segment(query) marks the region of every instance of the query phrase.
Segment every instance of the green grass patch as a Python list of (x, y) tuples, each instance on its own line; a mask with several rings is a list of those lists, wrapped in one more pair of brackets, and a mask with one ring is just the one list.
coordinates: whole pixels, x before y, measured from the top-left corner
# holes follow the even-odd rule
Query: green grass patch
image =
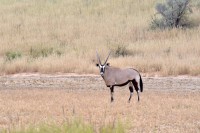
[[(35, 126), (31, 126), (25, 129), (16, 130), (16, 129), (10, 131), (10, 133), (93, 133), (94, 131), (91, 125), (83, 123), (83, 122), (79, 120), (75, 120), (71, 123), (65, 123), (60, 125), (51, 123), (52, 124), (42, 124)], [(5, 130), (4, 132), (6, 132)]]
[(100, 133), (125, 133), (125, 129), (122, 123), (120, 122), (115, 123), (115, 122), (111, 124), (105, 125), (101, 127), (97, 130), (91, 125), (93, 124), (87, 124), (80, 120), (81, 119), (78, 119), (74, 120), (70, 123), (65, 123), (60, 125), (58, 124), (52, 124), (54, 123), (48, 124), (40, 124), (35, 126), (31, 126), (27, 128), (17, 129), (11, 129), (3, 130), (2, 133), (6, 133), (8, 131), (11, 133), (94, 133), (97, 131)]

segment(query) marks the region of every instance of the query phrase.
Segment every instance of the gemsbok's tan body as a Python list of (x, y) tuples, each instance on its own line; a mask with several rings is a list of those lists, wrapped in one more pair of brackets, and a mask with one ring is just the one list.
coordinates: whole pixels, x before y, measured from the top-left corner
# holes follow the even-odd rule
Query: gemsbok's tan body
[(111, 67), (107, 61), (109, 57), (110, 53), (108, 56), (104, 64), (102, 66), (99, 56), (97, 52), (97, 56), (99, 63), (96, 65), (99, 67), (100, 73), (105, 82), (106, 86), (110, 88), (111, 94), (111, 103), (114, 99), (113, 97), (114, 91), (114, 87), (117, 86), (123, 86), (129, 84), (129, 88), (130, 92), (129, 102), (130, 102), (133, 92), (133, 85), (137, 92), (138, 98), (138, 102), (139, 100), (139, 89), (141, 93), (143, 90), (143, 84), (141, 76), (138, 71), (132, 68), (122, 69), (114, 67)]

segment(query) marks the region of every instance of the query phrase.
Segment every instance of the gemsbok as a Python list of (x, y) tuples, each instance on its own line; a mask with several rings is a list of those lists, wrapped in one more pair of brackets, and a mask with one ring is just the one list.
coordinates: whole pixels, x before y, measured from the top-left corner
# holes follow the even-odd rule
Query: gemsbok
[(122, 69), (114, 67), (111, 67), (107, 62), (111, 52), (108, 55), (104, 63), (105, 64), (102, 64), (99, 56), (97, 52), (96, 50), (96, 52), (98, 61), (99, 63), (95, 65), (98, 67), (99, 67), (101, 77), (102, 77), (105, 82), (106, 86), (110, 88), (111, 96), (111, 102), (113, 102), (114, 98), (113, 99), (114, 91), (114, 87), (117, 86), (124, 86), (128, 84), (129, 84), (130, 96), (128, 101), (130, 102), (131, 99), (134, 91), (133, 89), (133, 85), (137, 93), (138, 98), (138, 102), (140, 100), (139, 93), (139, 89), (141, 93), (142, 91), (143, 93), (143, 84), (142, 79), (140, 73), (136, 70), (132, 68)]

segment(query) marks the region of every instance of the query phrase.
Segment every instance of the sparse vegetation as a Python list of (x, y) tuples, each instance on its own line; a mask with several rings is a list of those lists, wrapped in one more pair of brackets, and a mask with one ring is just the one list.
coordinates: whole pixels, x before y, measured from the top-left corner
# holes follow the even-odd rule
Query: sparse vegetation
[(5, 56), (6, 54), (6, 61), (11, 61), (15, 59), (23, 57), (21, 56), (23, 55), (19, 52), (15, 52), (9, 51), (10, 52), (6, 52)]
[(53, 54), (58, 55), (58, 56), (62, 55), (62, 52), (59, 50), (55, 50), (55, 49), (51, 47), (50, 48), (46, 47), (48, 48), (36, 48), (38, 49), (31, 48), (30, 51), (30, 55), (32, 58), (47, 57)]
[[(116, 100), (112, 105), (110, 102), (110, 97), (109, 90), (106, 89), (97, 91), (93, 89), (89, 89), (85, 87), (81, 90), (77, 88), (74, 90), (75, 85), (71, 88), (71, 91), (67, 89), (51, 89), (47, 88), (39, 89), (31, 88), (33, 89), (16, 89), (0, 90), (0, 116), (1, 114), (0, 125), (1, 132), (4, 130), (11, 133), (41, 133), (48, 132), (59, 133), (67, 131), (67, 133), (73, 132), (74, 133), (79, 133), (81, 131), (89, 132), (110, 133), (120, 133), (129, 132), (133, 133), (144, 132), (180, 132), (184, 133), (193, 132), (199, 132), (200, 122), (199, 124), (200, 116), (200, 102), (199, 91), (194, 92), (188, 89), (188, 91), (174, 91), (163, 90), (159, 90), (154, 91), (146, 90), (145, 93), (141, 94), (141, 100), (138, 104), (135, 94), (131, 103), (127, 102), (129, 94), (126, 87), (125, 89), (115, 91)], [(76, 121), (77, 117), (82, 119), (82, 121)], [(99, 86), (96, 88), (103, 88)]]
[(54, 50), (53, 52), (53, 48), (43, 48), (37, 49), (31, 48), (30, 51), (30, 56), (33, 58), (44, 57), (48, 57), (48, 56), (53, 54)]
[[(199, 34), (200, 12), (197, 0), (191, 1), (196, 8), (192, 7), (193, 13), (189, 15), (188, 20), (191, 20), (195, 27), (186, 29), (175, 28), (171, 30), (149, 30), (149, 25), (152, 16), (155, 12), (155, 6), (158, 1), (154, 0), (135, 1), (129, 0), (101, 1), (97, 0), (61, 0), (57, 1), (47, 0), (38, 1), (34, 0), (30, 1), (0, 0), (0, 11), (1, 15), (0, 24), (0, 43), (1, 47), (0, 52), (0, 74), (16, 73), (21, 72), (31, 72), (52, 73), (59, 72), (70, 73), (74, 72), (79, 73), (92, 73), (97, 74), (98, 70), (95, 66), (96, 57), (95, 50), (99, 50), (103, 60), (111, 48), (113, 54), (109, 60), (112, 66), (125, 67), (133, 67), (144, 73), (149, 73), (167, 76), (168, 75), (177, 75), (181, 73), (188, 73), (188, 75), (199, 75), (200, 57), (200, 49), (199, 44), (200, 40), (198, 34)], [(15, 54), (14, 59), (9, 55), (10, 61), (5, 62), (6, 51), (20, 51), (23, 56), (19, 58)], [(180, 72), (178, 68), (184, 68), (185, 72)]]
[(116, 57), (123, 56), (123, 57), (126, 56), (131, 55), (131, 51), (127, 49), (128, 48), (124, 45), (119, 45), (115, 48), (117, 49), (114, 49), (114, 54)]
[(49, 48), (35, 49), (31, 48), (30, 51), (30, 53), (31, 57), (35, 58), (42, 57), (46, 57), (53, 54), (53, 48)]

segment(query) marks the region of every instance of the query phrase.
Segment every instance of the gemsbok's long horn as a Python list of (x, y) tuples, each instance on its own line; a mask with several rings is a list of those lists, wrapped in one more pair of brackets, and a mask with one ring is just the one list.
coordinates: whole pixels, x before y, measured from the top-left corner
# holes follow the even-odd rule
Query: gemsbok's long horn
[(111, 50), (108, 55), (104, 64), (106, 64), (109, 57), (111, 53)]
[(100, 65), (102, 65), (101, 62), (100, 58), (97, 51), (96, 51), (98, 62), (99, 60)]

